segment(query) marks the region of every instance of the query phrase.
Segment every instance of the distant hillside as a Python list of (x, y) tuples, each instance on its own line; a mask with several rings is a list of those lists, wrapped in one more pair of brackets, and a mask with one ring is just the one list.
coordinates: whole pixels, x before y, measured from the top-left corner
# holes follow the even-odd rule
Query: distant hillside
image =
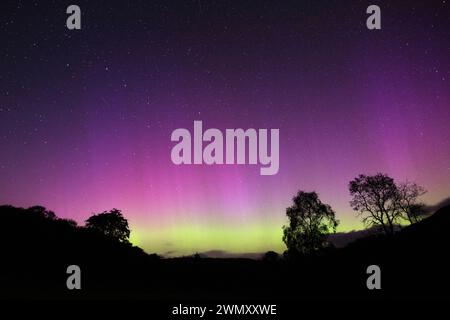
[[(28, 289), (53, 290), (65, 287), (67, 266), (74, 264), (80, 266), (82, 270), (88, 271), (87, 277), (96, 279), (93, 283), (94, 287), (108, 281), (107, 279), (114, 274), (129, 273), (133, 275), (146, 265), (150, 260), (154, 260), (155, 256), (149, 256), (141, 249), (128, 244), (119, 242), (95, 231), (76, 226), (75, 222), (68, 220), (60, 219), (53, 215), (47, 215), (32, 208), (27, 209), (8, 206), (0, 206), (0, 217), (2, 228), (0, 235), (0, 252), (1, 256), (0, 273), (0, 281), (4, 288), (8, 288), (13, 292), (28, 292)], [(119, 276), (116, 281), (122, 281)], [(2, 294), (11, 293), (7, 291)]]
[(329, 235), (328, 241), (332, 244), (337, 248), (342, 248), (346, 246), (350, 243), (358, 239), (366, 237), (371, 235), (375, 233), (375, 230), (367, 229), (363, 230), (355, 230), (348, 232), (340, 232), (333, 234)]

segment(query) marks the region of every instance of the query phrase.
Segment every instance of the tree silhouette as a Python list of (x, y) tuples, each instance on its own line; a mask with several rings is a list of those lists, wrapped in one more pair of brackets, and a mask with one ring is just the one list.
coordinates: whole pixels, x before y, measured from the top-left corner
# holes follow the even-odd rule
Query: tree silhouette
[(425, 215), (425, 209), (424, 211), (425, 204), (421, 202), (418, 202), (418, 197), (419, 197), (426, 193), (425, 189), (415, 183), (409, 182), (405, 182), (397, 185), (397, 198), (396, 200), (398, 208), (403, 214), (405, 219), (411, 224), (415, 223), (422, 219)]
[(330, 233), (334, 233), (339, 222), (335, 218), (335, 213), (330, 206), (321, 202), (316, 192), (307, 192), (299, 191), (293, 199), (294, 204), (290, 207), (286, 209), (286, 214), (289, 219), (289, 226), (283, 226), (283, 239), (289, 251), (293, 253), (308, 254), (315, 252), (325, 247), (327, 243), (327, 238)]
[(379, 173), (373, 176), (360, 175), (349, 183), (349, 191), (353, 198), (350, 203), (353, 209), (359, 212), (358, 216), (362, 216), (362, 222), (368, 226), (380, 226), (386, 234), (393, 234), (395, 230), (395, 226), (401, 219), (401, 214), (397, 209), (396, 203), (398, 195), (396, 186), (392, 178), (382, 173)]
[(385, 174), (379, 173), (372, 176), (360, 175), (349, 183), (349, 191), (353, 198), (350, 202), (352, 207), (362, 218), (363, 223), (369, 226), (379, 226), (386, 234), (390, 235), (394, 233), (396, 228), (402, 221), (407, 220), (412, 224), (420, 220), (424, 213), (424, 204), (417, 201), (417, 198), (425, 193), (425, 189), (416, 184), (408, 182), (396, 184), (392, 178)]
[(105, 235), (124, 243), (128, 243), (129, 241), (130, 232), (128, 222), (122, 215), (121, 211), (115, 208), (109, 211), (106, 211), (92, 216), (86, 220), (86, 228), (98, 231)]
[(53, 211), (47, 210), (45, 207), (41, 206), (32, 206), (27, 209), (28, 212), (39, 215), (45, 218), (50, 220), (54, 220), (58, 219), (56, 215)]

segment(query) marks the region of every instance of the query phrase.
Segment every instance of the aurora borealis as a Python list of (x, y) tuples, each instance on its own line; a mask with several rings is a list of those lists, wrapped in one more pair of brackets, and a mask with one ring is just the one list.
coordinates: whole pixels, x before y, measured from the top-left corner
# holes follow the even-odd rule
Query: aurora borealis
[[(430, 205), (450, 196), (450, 2), (435, 1), (378, 1), (382, 11), (382, 30), (368, 31), (365, 26), (367, 1), (305, 1), (285, 2), (257, 1), (242, 3), (235, 1), (134, 1), (131, 5), (121, 1), (77, 2), (82, 11), (82, 30), (67, 30), (64, 26), (68, 2), (2, 1), (0, 80), (0, 203), (26, 207), (39, 204), (81, 224), (93, 213), (119, 207), (130, 222), (132, 242), (148, 251), (171, 256), (218, 250), (234, 253), (284, 251), (281, 226), (285, 223), (285, 210), (297, 190), (317, 191), (322, 201), (332, 206), (341, 222), (339, 232), (363, 228), (349, 205), (348, 182), (360, 173), (384, 172), (396, 179), (416, 181), (429, 191), (422, 199)], [(197, 119), (207, 128), (280, 128), (280, 166), (277, 175), (262, 176), (255, 165), (174, 165), (170, 159), (172, 131), (178, 128), (190, 128)]]

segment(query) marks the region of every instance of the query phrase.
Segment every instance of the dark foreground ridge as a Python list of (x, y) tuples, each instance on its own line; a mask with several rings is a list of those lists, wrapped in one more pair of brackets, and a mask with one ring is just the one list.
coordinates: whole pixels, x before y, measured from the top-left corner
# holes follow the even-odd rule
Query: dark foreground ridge
[[(283, 259), (270, 255), (265, 260), (237, 259), (216, 259), (200, 257), (161, 259), (127, 243), (120, 242), (91, 230), (79, 227), (70, 221), (47, 216), (29, 209), (0, 206), (0, 216), (2, 229), (0, 243), (1, 262), (0, 266), (1, 298), (34, 299), (110, 299), (115, 298), (164, 300), (177, 299), (273, 299), (282, 300), (331, 298), (336, 299), (355, 298), (359, 299), (378, 298), (450, 298), (449, 253), (450, 241), (447, 231), (450, 226), (450, 206), (443, 207), (429, 217), (413, 225), (404, 228), (392, 236), (374, 235), (359, 239), (340, 249), (328, 249), (315, 255)], [(66, 286), (66, 270), (69, 265), (77, 265), (81, 267), (82, 281), (82, 290), (68, 290)], [(378, 265), (381, 269), (381, 290), (367, 290), (366, 283), (368, 276), (366, 270), (369, 265)]]

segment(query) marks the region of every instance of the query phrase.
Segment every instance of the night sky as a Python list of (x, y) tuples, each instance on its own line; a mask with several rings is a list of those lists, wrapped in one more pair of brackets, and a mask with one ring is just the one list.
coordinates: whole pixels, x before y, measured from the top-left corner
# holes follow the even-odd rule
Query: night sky
[[(297, 190), (317, 191), (322, 201), (333, 206), (341, 223), (339, 231), (363, 228), (349, 204), (348, 182), (359, 174), (387, 173), (397, 180), (415, 181), (429, 190), (423, 200), (430, 205), (450, 196), (450, 1), (169, 1), (100, 1), (78, 1), (2, 1), (0, 5), (0, 203), (26, 207), (38, 204), (55, 211), (58, 216), (74, 219), (81, 224), (93, 213), (119, 207), (131, 224), (131, 241), (148, 251), (172, 256), (209, 251), (233, 253), (283, 251), (281, 226), (286, 222), (285, 211)], [(170, 159), (172, 131), (178, 128), (193, 130), (193, 120), (202, 120), (204, 128), (276, 128), (280, 129), (280, 170), (275, 176), (260, 176), (259, 165), (174, 165)], [(370, 31), (366, 28), (366, 7), (377, 3), (382, 9), (382, 30)], [(81, 6), (82, 30), (66, 29), (66, 9), (71, 3)]]

